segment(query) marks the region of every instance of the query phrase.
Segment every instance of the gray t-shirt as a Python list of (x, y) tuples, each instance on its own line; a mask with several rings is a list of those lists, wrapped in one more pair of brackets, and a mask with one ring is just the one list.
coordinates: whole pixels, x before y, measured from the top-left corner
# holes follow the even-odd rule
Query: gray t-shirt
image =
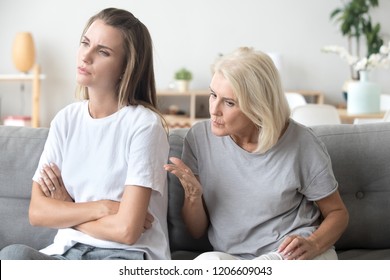
[(279, 140), (277, 144), (264, 154), (256, 154), (245, 151), (240, 147), (228, 136), (218, 137), (211, 132), (209, 120), (195, 124), (185, 137), (182, 159), (194, 173), (199, 176), (203, 191), (203, 195), (209, 215), (210, 223), (208, 234), (210, 241), (216, 251), (221, 251), (247, 259), (275, 250), (286, 236), (292, 234), (309, 235), (318, 227), (321, 217), (321, 213), (314, 202), (328, 196), (337, 190), (338, 185), (334, 177), (330, 158), (324, 145), (313, 133), (310, 129), (290, 120), (288, 127), (284, 134)]

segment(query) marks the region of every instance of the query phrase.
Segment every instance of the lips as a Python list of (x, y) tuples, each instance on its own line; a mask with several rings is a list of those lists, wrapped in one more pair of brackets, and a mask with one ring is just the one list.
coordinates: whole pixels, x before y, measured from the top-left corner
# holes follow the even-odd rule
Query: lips
[(85, 67), (78, 67), (77, 70), (78, 68), (78, 73), (83, 75), (87, 75), (91, 73), (88, 71), (87, 70)]
[(211, 120), (213, 124), (219, 126), (223, 125), (223, 122), (221, 120), (215, 119), (213, 119)]

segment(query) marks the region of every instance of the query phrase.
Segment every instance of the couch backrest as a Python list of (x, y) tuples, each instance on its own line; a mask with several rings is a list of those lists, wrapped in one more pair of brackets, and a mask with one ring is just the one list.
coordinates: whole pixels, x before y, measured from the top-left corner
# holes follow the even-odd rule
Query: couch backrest
[(45, 247), (52, 242), (56, 230), (38, 227), (33, 227), (29, 224), (28, 217), (28, 210), (30, 199), (32, 181), (32, 177), (36, 169), (48, 132), (48, 128), (32, 128), (22, 127), (0, 126), (0, 248), (10, 244), (16, 243), (25, 244), (38, 249)]
[[(372, 249), (379, 248), (390, 248), (390, 123), (378, 123), (374, 124), (350, 125), (326, 125), (313, 127), (314, 131), (325, 144), (332, 160), (333, 169), (339, 185), (341, 195), (350, 213), (350, 222), (346, 231), (336, 245), (337, 249), (364, 248)], [(45, 142), (48, 132), (47, 128), (6, 127), (0, 125), (0, 249), (9, 244), (18, 243), (26, 244), (38, 249), (44, 247), (52, 242), (56, 230), (30, 226), (28, 219), (28, 208), (31, 191), (32, 178)], [(212, 249), (206, 237), (198, 240), (192, 239), (186, 230), (181, 217), (181, 210), (183, 202), (183, 190), (177, 178), (168, 174), (169, 192), (168, 226), (172, 251), (184, 250), (203, 251)], [(180, 157), (182, 150), (183, 139), (188, 129), (175, 129), (170, 131), (170, 156)]]
[(335, 176), (339, 184), (340, 193), (349, 211), (350, 219), (347, 229), (336, 245), (338, 250), (355, 249), (379, 249), (390, 248), (390, 127), (390, 123), (383, 122), (370, 124), (321, 126), (313, 127), (314, 131), (325, 144), (330, 155)]
[[(175, 175), (168, 173), (168, 197), (169, 201), (168, 206), (168, 228), (169, 232), (170, 248), (172, 252), (185, 250), (190, 251), (196, 251), (200, 252), (205, 251), (210, 251), (212, 248), (206, 236), (200, 239), (195, 239), (190, 236), (186, 229), (181, 215), (181, 211), (183, 204), (184, 192), (180, 182)], [(184, 137), (188, 129), (185, 128), (171, 129), (169, 138), (170, 150), (169, 156), (172, 156), (180, 158), (182, 151)]]

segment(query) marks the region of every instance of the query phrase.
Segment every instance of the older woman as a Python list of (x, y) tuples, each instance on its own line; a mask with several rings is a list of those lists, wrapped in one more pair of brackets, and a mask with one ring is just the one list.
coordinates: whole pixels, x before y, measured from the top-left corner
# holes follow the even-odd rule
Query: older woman
[(333, 246), (346, 228), (348, 221), (348, 213), (339, 195), (338, 186), (333, 174), (330, 158), (324, 145), (313, 133), (310, 129), (295, 122), (290, 117), (290, 111), (282, 87), (278, 72), (270, 58), (265, 54), (249, 48), (241, 48), (230, 54), (221, 57), (214, 66), (214, 73), (210, 86), (210, 120), (195, 124), (189, 131), (185, 138), (182, 159), (171, 158), (171, 164), (165, 165), (165, 169), (178, 177), (185, 191), (183, 210), (183, 218), (191, 234), (195, 237), (201, 237), (207, 230), (209, 239), (215, 251), (202, 254), (198, 259), (338, 259)]

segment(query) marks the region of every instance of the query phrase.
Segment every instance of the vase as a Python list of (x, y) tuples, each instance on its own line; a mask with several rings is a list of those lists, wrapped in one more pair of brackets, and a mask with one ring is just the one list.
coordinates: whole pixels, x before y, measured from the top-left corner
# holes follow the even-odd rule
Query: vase
[(360, 78), (359, 82), (351, 83), (348, 88), (348, 92), (347, 109), (348, 114), (365, 114), (376, 113), (380, 112), (380, 86), (375, 83), (370, 81), (370, 71), (360, 71)]
[(178, 90), (180, 92), (187, 92), (189, 89), (189, 81), (187, 80), (176, 80), (177, 91)]
[(33, 67), (35, 60), (35, 52), (34, 41), (31, 33), (27, 32), (21, 32), (16, 35), (12, 51), (14, 64), (17, 69), (22, 72), (27, 72)]
[(350, 79), (346, 80), (343, 84), (342, 89), (342, 94), (345, 101), (346, 103), (348, 100), (348, 90), (351, 84), (354, 83), (358, 82), (358, 80), (356, 79)]

